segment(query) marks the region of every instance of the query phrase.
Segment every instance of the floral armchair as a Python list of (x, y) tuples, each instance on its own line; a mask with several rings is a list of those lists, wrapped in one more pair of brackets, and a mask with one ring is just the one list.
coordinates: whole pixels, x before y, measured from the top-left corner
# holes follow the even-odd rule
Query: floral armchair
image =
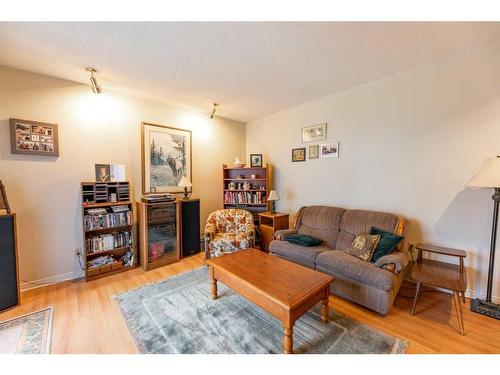
[(254, 219), (251, 213), (245, 210), (239, 209), (225, 209), (212, 212), (208, 217), (205, 232), (205, 253), (207, 259), (238, 251), (249, 247), (253, 247), (254, 243), (255, 233)]

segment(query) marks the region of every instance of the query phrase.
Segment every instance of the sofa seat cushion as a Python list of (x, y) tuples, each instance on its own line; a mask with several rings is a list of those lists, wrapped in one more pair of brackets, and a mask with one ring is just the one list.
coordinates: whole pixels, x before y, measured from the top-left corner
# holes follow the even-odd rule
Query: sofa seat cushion
[(330, 249), (324, 246), (316, 246), (306, 247), (299, 245), (293, 244), (287, 241), (274, 240), (270, 243), (269, 248), (270, 252), (279, 256), (286, 259), (313, 269), (315, 268), (315, 263), (317, 255)]
[(316, 269), (321, 272), (325, 272), (334, 276), (339, 275), (374, 287), (384, 291), (388, 291), (392, 289), (396, 278), (394, 274), (386, 270), (377, 267), (372, 263), (364, 261), (356, 257), (350, 255), (341, 250), (330, 250), (332, 251), (322, 252), (316, 256)]

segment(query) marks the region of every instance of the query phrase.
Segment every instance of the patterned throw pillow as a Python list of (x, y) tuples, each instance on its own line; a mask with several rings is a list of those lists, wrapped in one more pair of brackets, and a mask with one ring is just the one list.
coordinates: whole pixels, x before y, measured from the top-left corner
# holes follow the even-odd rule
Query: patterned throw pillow
[(375, 249), (377, 245), (380, 240), (381, 235), (359, 234), (354, 240), (351, 245), (344, 250), (346, 253), (359, 258), (363, 260), (368, 262), (372, 257)]

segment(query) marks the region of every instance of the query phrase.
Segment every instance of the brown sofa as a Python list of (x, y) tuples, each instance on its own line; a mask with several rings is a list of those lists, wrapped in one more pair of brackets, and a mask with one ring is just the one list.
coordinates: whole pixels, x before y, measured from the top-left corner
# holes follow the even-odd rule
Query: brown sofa
[[(358, 234), (369, 233), (372, 226), (399, 235), (404, 235), (406, 221), (393, 214), (373, 211), (348, 209), (323, 206), (309, 206), (300, 209), (295, 220), (294, 229), (277, 231), (269, 247), (271, 253), (286, 259), (334, 276), (335, 280), (331, 289), (334, 294), (357, 303), (384, 315), (388, 313), (399, 290), (403, 279), (403, 272), (396, 274), (380, 267), (383, 265), (396, 262), (401, 269), (407, 265), (407, 259), (404, 253), (405, 246), (401, 242), (393, 254), (383, 257), (376, 263), (366, 262), (343, 251), (354, 239)], [(317, 237), (324, 241), (320, 246), (310, 247), (299, 246), (283, 240), (284, 236), (293, 233), (297, 233)]]

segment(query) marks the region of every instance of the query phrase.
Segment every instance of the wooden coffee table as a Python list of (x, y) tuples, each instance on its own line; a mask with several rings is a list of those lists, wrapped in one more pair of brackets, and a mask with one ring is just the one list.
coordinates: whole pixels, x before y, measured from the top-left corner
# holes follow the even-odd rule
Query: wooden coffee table
[(207, 260), (207, 264), (210, 266), (211, 286), (211, 295), (213, 299), (217, 299), (217, 280), (222, 282), (281, 321), (284, 329), (284, 353), (293, 353), (293, 328), (295, 321), (299, 318), (317, 303), (321, 302), (322, 307), (321, 314), (322, 321), (327, 323), (329, 315), (328, 299), (330, 292), (330, 285), (335, 279), (328, 275), (263, 252), (255, 249), (246, 249), (238, 252)]

